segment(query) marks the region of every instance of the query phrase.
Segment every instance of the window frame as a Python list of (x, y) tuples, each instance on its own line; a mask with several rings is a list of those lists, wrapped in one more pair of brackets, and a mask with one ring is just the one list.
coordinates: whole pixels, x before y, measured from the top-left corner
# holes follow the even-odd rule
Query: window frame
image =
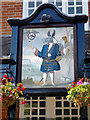
[[(28, 10), (34, 9), (34, 10), (31, 14), (36, 10), (38, 6), (36, 4), (37, 0), (32, 0), (35, 2), (34, 7), (29, 8), (28, 6), (28, 2), (31, 0), (23, 0), (23, 18), (25, 18), (29, 16), (28, 12), (29, 14)], [(48, 0), (41, 0), (43, 5), (43, 3), (48, 3)], [(61, 6), (57, 6), (61, 9), (63, 9), (63, 1)], [(54, 0), (54, 4), (56, 5), (56, 1), (58, 0)], [(64, 0), (60, 0), (62, 1)]]
[[(67, 1), (67, 14), (71, 16), (77, 15), (81, 15), (84, 14), (84, 7), (83, 0), (82, 0), (82, 4), (80, 5), (76, 5), (76, 0), (74, 0), (74, 5), (68, 5), (68, 0)], [(74, 14), (69, 14), (69, 12), (68, 8), (71, 8), (69, 7), (74, 7)], [(82, 7), (82, 13), (77, 13), (76, 11), (77, 7)]]

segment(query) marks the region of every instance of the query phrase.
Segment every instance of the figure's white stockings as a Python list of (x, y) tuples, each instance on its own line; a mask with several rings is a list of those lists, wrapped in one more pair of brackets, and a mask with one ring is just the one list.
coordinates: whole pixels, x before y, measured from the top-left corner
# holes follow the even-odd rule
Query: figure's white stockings
[[(43, 81), (44, 81), (43, 85), (45, 85), (47, 80), (47, 74), (49, 73), (43, 73)], [(54, 72), (52, 73), (50, 73), (50, 77), (52, 85), (54, 85)]]
[(43, 85), (47, 84), (46, 83), (47, 77), (47, 73), (43, 73), (43, 81), (44, 81)]
[(50, 76), (52, 85), (54, 85), (54, 72), (49, 74), (51, 75)]

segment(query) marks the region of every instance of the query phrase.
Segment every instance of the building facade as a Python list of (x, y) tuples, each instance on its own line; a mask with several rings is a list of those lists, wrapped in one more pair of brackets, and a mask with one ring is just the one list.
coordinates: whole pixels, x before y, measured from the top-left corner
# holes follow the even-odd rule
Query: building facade
[[(0, 38), (2, 42), (1, 43), (2, 51), (0, 56), (8, 56), (10, 53), (10, 49), (11, 33), (11, 27), (8, 25), (7, 20), (9, 18), (25, 18), (32, 14), (37, 8), (40, 4), (47, 3), (53, 3), (57, 6), (58, 6), (61, 11), (65, 14), (69, 16), (80, 15), (84, 15), (85, 13), (88, 17), (89, 15), (88, 21), (85, 25), (86, 42), (85, 40), (86, 50), (89, 51), (90, 49), (89, 34), (90, 26), (89, 28), (90, 22), (90, 0), (88, 3), (88, 0), (78, 0), (80, 1), (76, 0), (26, 0), (28, 1), (24, 0), (21, 0), (17, 1), (12, 1), (14, 2), (10, 1), (9, 2), (7, 1), (1, 1), (0, 4), (0, 12), (1, 10), (0, 17), (0, 25), (1, 23), (0, 30)], [(5, 47), (6, 46), (8, 47)]]
[[(89, 16), (90, 2), (87, 1), (89, 0), (80, 0), (77, 2), (78, 0), (46, 0), (48, 1), (40, 0), (26, 0), (28, 1), (22, 0), (17, 0), (19, 1), (9, 2), (3, 2), (3, 0), (0, 4), (0, 10), (2, 11), (0, 15), (1, 18), (0, 19), (1, 24), (0, 31), (0, 38), (2, 42), (1, 43), (2, 51), (0, 56), (4, 59), (8, 57), (9, 57), (10, 53), (11, 35), (11, 28), (7, 22), (7, 19), (10, 18), (25, 18), (32, 14), (37, 8), (40, 4), (48, 2), (51, 3), (53, 3), (58, 6), (61, 11), (65, 14), (70, 15), (68, 16), (80, 15), (85, 14)], [(31, 118), (35, 120), (40, 119), (51, 118), (61, 119), (72, 118), (76, 117), (76, 119), (79, 119), (81, 114), (82, 114), (80, 108), (78, 107), (74, 107), (73, 104), (69, 103), (66, 99), (66, 98), (62, 96), (63, 97), (56, 96), (58, 97), (46, 97), (48, 96), (43, 97), (39, 97), (35, 96), (36, 97), (29, 97), (28, 95), (27, 99), (27, 103), (25, 106), (20, 104), (20, 109), (16, 111), (19, 112), (19, 117), (22, 118), (30, 119)], [(90, 50), (90, 43), (89, 36), (90, 38), (89, 25), (89, 18), (88, 21), (85, 26), (85, 33), (86, 41), (85, 39), (86, 45), (86, 51), (89, 52)], [(10, 66), (6, 65), (3, 64), (3, 68), (7, 66), (8, 67)]]

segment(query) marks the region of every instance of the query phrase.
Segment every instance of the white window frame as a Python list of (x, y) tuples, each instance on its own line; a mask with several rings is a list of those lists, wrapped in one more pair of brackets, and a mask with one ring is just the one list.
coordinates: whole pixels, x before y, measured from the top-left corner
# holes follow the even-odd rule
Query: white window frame
[[(28, 8), (28, 3), (30, 0), (23, 0), (23, 18), (25, 18), (28, 17), (28, 11), (29, 9), (34, 9), (34, 12), (37, 9), (36, 2), (37, 2), (37, 0), (34, 0), (35, 3), (35, 6), (33, 8)], [(43, 3), (48, 3), (48, 0), (42, 0), (42, 5)], [(63, 9), (63, 2), (62, 2), (62, 6), (59, 6), (59, 8), (62, 8)], [(56, 0), (54, 0), (54, 3), (56, 5)], [(62, 0), (63, 1), (63, 0)]]
[[(62, 0), (62, 6), (61, 6), (62, 8), (62, 12), (67, 15), (69, 16), (80, 15), (87, 15), (88, 17), (88, 0), (82, 0), (82, 5), (83, 9), (82, 7), (83, 13), (81, 14), (76, 14), (76, 10), (75, 9), (75, 14), (68, 14), (68, 0)], [(31, 0), (23, 0), (23, 18), (29, 17), (28, 16), (28, 2)], [(85, 25), (85, 30), (87, 31), (89, 28), (89, 23), (88, 21)], [(48, 0), (42, 0), (42, 5), (44, 3), (48, 3)], [(37, 7), (36, 6), (36, 0), (34, 0), (35, 2), (34, 11), (35, 11)], [(56, 5), (56, 0), (54, 0), (54, 4)], [(77, 0), (73, 0), (75, 1)], [(79, 6), (79, 5), (78, 4), (78, 6)], [(81, 6), (81, 5), (80, 4), (80, 6)], [(75, 7), (76, 7), (76, 6), (75, 5)], [(60, 7), (59, 6), (59, 8), (60, 8)], [(29, 9), (30, 9), (30, 8), (29, 7)]]
[[(23, 18), (29, 17), (28, 16), (28, 9), (32, 9), (33, 8), (28, 8), (28, 2), (31, 0), (23, 0)], [(34, 8), (33, 6), (35, 12), (36, 8), (37, 9), (36, 5), (36, 1), (38, 0), (34, 0), (35, 4)], [(46, 1), (42, 0), (42, 4), (47, 2), (49, 0), (44, 0)]]
[[(58, 6), (58, 7), (63, 9), (63, 0), (61, 0), (62, 4), (62, 6)], [(54, 0), (54, 4), (56, 5), (57, 0)]]
[[(67, 0), (67, 4), (66, 9), (67, 7), (67, 13), (65, 14), (72, 16), (76, 15), (80, 15), (84, 14), (85, 13), (84, 10), (85, 6), (84, 5), (85, 0), (82, 0), (82, 5), (76, 5), (76, 0), (74, 0), (74, 5), (68, 5), (68, 0)], [(69, 14), (68, 11), (69, 6), (70, 7), (74, 7), (74, 14)], [(78, 7), (82, 7), (82, 13), (78, 13), (78, 14), (76, 12), (76, 8)]]

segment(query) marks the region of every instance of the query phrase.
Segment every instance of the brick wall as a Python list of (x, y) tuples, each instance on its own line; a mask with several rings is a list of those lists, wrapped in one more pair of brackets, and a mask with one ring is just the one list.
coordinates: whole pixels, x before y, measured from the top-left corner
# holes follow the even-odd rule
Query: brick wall
[(2, 108), (0, 105), (0, 120), (7, 120), (8, 114), (8, 107), (2, 105)]
[[(5, 56), (6, 56), (10, 54), (10, 49), (11, 39), (10, 35), (11, 37), (11, 28), (9, 24), (7, 23), (7, 19), (10, 18), (22, 18), (23, 4), (23, 0), (0, 0), (0, 47), (2, 47), (2, 55)], [(4, 119), (7, 118), (6, 108), (2, 106), (2, 104), (0, 101), (0, 120), (4, 118)], [(18, 109), (17, 112), (19, 111)], [(18, 118), (18, 115), (17, 116)]]
[(89, 0), (88, 5), (88, 12), (89, 22), (89, 26), (90, 24), (90, 0)]
[(7, 22), (7, 19), (10, 18), (22, 18), (23, 4), (23, 0), (13, 0), (13, 3), (12, 0), (1, 0), (0, 3), (0, 35), (11, 35), (11, 28)]

